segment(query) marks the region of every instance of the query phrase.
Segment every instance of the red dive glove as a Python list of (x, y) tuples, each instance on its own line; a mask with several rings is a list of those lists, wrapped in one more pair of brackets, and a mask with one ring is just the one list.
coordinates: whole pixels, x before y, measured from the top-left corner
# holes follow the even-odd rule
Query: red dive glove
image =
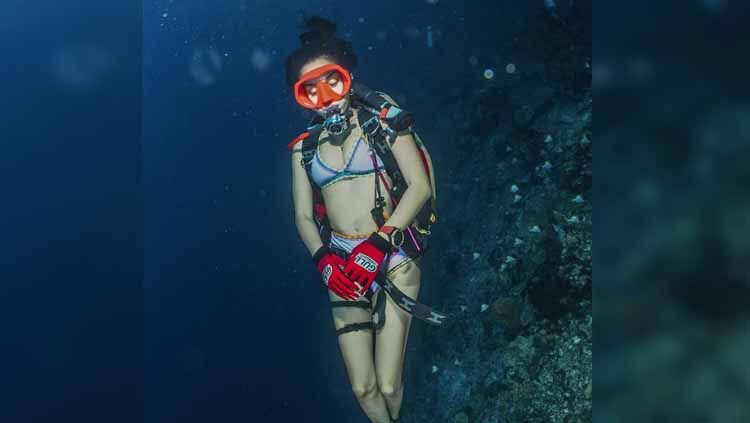
[(356, 286), (343, 273), (342, 269), (345, 264), (345, 260), (332, 252), (325, 246), (319, 249), (313, 257), (317, 270), (321, 273), (323, 282), (330, 290), (340, 297), (351, 300), (358, 298), (356, 291)]
[(358, 245), (352, 250), (346, 262), (344, 269), (344, 274), (350, 278), (353, 283), (361, 284), (361, 294), (365, 294), (372, 284), (386, 256), (391, 251), (391, 244), (375, 232), (369, 238)]

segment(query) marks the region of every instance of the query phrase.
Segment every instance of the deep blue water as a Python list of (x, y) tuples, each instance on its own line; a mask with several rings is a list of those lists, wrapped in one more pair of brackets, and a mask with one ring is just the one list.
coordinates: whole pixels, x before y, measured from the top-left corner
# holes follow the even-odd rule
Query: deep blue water
[[(4, 64), (2, 72), (2, 165), (0, 171), (3, 216), (0, 220), (3, 243), (1, 286), (3, 381), (0, 385), (0, 420), (5, 422), (94, 421), (110, 415), (112, 421), (136, 421), (142, 416), (143, 368), (143, 203), (141, 170), (140, 55), (140, 8), (123, 6), (93, 7), (84, 13), (72, 13), (67, 9), (11, 2), (4, 5), (0, 26)], [(83, 66), (75, 66), (76, 57), (99, 57)], [(98, 70), (116, 54), (117, 65), (108, 66), (105, 75)]]
[[(483, 83), (483, 68), (505, 66), (492, 41), (503, 31), (512, 32), (524, 14), (539, 8), (506, 1), (487, 9), (482, 2), (375, 2), (347, 7), (332, 1), (157, 1), (128, 5), (110, 2), (33, 5), (11, 0), (0, 18), (4, 52), (2, 122), (4, 218), (0, 222), (5, 243), (2, 284), (3, 307), (5, 372), (0, 411), (2, 421), (103, 421), (115, 422), (296, 421), (365, 421), (351, 392), (335, 338), (326, 297), (293, 224), (287, 143), (303, 129), (308, 118), (295, 107), (283, 80), (283, 58), (296, 47), (302, 10), (333, 19), (354, 45), (361, 63), (356, 76), (370, 86), (389, 92), (426, 122), (441, 109), (434, 97), (446, 98)], [(425, 124), (422, 137), (438, 136)], [(427, 26), (434, 32), (429, 46)], [(203, 64), (190, 67), (196, 56)]]
[[(364, 421), (349, 390), (324, 295), (292, 222), (287, 142), (302, 130), (306, 119), (293, 104), (283, 82), (282, 58), (295, 47), (301, 9), (331, 17), (350, 38), (361, 60), (357, 78), (394, 95), (417, 115), (421, 133), (435, 155), (445, 154), (453, 146), (428, 124), (443, 102), (488, 83), (480, 76), (485, 68), (501, 69), (508, 59), (500, 56), (497, 41), (513, 42), (502, 35), (516, 33), (527, 13), (538, 13), (542, 1), (385, 1), (346, 5), (331, 1), (178, 1), (126, 2), (78, 0), (59, 2), (4, 1), (0, 15), (0, 112), (0, 330), (0, 422), (157, 422)], [(597, 134), (609, 135), (610, 143), (596, 148), (597, 165), (595, 255), (604, 265), (596, 273), (595, 295), (617, 297), (600, 284), (621, 254), (640, 244), (608, 223), (626, 206), (612, 187), (646, 176), (671, 179), (696, 152), (685, 148), (685, 132), (718, 105), (747, 102), (747, 58), (740, 53), (748, 7), (728, 0), (597, 3), (594, 43)], [(597, 365), (625, 373), (613, 360), (624, 346), (611, 340), (622, 333), (622, 326), (596, 318)], [(600, 414), (610, 401), (631, 409), (643, 405), (637, 395), (632, 403), (621, 401), (622, 381), (599, 371), (594, 389)], [(627, 64), (640, 61), (651, 66), (652, 83), (635, 83)], [(696, 196), (695, 203), (723, 204), (727, 198)], [(433, 47), (427, 46), (426, 27), (433, 27)], [(196, 54), (205, 66), (190, 68)]]
[[(352, 394), (333, 330), (327, 299), (294, 226), (290, 190), (290, 163), (286, 144), (303, 130), (308, 117), (296, 107), (284, 82), (283, 58), (298, 45), (300, 10), (321, 14), (338, 22), (340, 34), (348, 34), (361, 60), (356, 76), (369, 85), (403, 97), (420, 118), (440, 111), (432, 100), (481, 82), (481, 71), (467, 63), (470, 55), (480, 56), (487, 66), (496, 66), (492, 45), (482, 45), (484, 32), (476, 23), (492, 24), (492, 16), (482, 15), (477, 5), (433, 5), (426, 2), (376, 2), (363, 7), (342, 8), (338, 2), (255, 2), (227, 1), (217, 5), (207, 2), (178, 3), (156, 2), (144, 7), (144, 160), (146, 273), (145, 284), (146, 415), (148, 421), (266, 421), (324, 421), (367, 422)], [(508, 3), (488, 15), (524, 14)], [(268, 59), (267, 68), (252, 60), (254, 54)], [(436, 29), (429, 48), (426, 30), (428, 25)], [(201, 65), (190, 69), (190, 60), (197, 60)]]

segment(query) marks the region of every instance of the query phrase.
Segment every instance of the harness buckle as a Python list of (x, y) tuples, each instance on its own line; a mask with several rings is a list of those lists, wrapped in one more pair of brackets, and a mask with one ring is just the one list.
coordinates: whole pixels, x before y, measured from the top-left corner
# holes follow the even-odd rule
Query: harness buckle
[(429, 235), (431, 234), (430, 227), (431, 226), (427, 225), (423, 228), (418, 225), (420, 224), (416, 222), (412, 225), (420, 234), (425, 235)]
[(371, 136), (375, 135), (380, 128), (380, 127), (377, 116), (373, 116), (369, 119), (363, 124), (361, 126), (364, 132)]

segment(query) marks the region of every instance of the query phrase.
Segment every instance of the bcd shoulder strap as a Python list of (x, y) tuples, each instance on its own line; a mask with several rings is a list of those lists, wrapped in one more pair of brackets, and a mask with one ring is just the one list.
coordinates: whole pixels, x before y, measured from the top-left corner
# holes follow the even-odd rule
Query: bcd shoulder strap
[[(370, 111), (366, 106), (357, 110), (357, 117), (364, 134), (367, 140), (383, 163), (384, 169), (391, 180), (390, 194), (398, 203), (408, 187), (406, 182), (391, 149), (391, 144), (396, 140), (396, 133), (383, 127), (381, 123), (381, 116)], [(302, 155), (301, 164), (304, 167), (313, 190), (313, 202), (316, 209), (316, 215), (322, 236), (326, 238), (330, 236), (321, 189), (314, 183), (311, 172), (312, 164), (323, 128), (321, 120), (313, 119), (307, 129), (307, 135), (302, 139), (301, 151)], [(417, 228), (422, 235), (429, 235), (429, 225), (434, 222), (434, 206), (433, 201), (428, 201), (416, 215)], [(319, 207), (323, 209), (321, 216), (317, 216), (317, 211)], [(386, 105), (388, 101), (376, 94), (375, 99), (382, 98)]]
[(399, 201), (407, 187), (406, 183), (390, 147), (384, 130), (381, 125), (379, 117), (366, 109), (363, 108), (358, 110), (358, 118), (363, 131), (369, 142), (382, 161), (386, 172), (393, 182), (391, 189), (391, 195)]
[(321, 132), (323, 131), (322, 125), (316, 125), (308, 128), (307, 132), (311, 134), (302, 140), (302, 160), (301, 162), (312, 182), (311, 173), (311, 169), (312, 161), (316, 151)]
[(312, 162), (316, 152), (320, 136), (323, 129), (322, 123), (308, 127), (307, 132), (310, 134), (302, 140), (301, 152), (302, 154), (301, 164), (304, 168), (307, 174), (312, 189), (314, 216), (317, 222), (322, 241), (327, 245), (330, 239), (330, 230), (326, 213), (321, 189), (314, 181), (312, 174)]

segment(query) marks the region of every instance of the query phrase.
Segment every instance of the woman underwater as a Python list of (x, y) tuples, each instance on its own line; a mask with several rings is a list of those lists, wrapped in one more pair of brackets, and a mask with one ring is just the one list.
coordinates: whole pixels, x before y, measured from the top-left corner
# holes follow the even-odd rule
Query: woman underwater
[[(317, 131), (310, 129), (288, 145), (292, 152), (293, 196), (297, 229), (328, 289), (335, 329), (353, 391), (361, 407), (373, 423), (398, 422), (403, 397), (402, 370), (412, 316), (403, 305), (414, 305), (420, 289), (419, 244), (419, 218), (427, 209), (430, 221), (435, 222), (430, 206), (434, 195), (429, 156), (425, 157), (419, 141), (410, 130), (394, 130), (399, 106), (387, 95), (377, 92), (373, 98), (386, 99), (387, 108), (380, 110), (379, 118), (362, 121), (363, 103), (355, 101), (351, 70), (358, 64), (351, 45), (335, 35), (336, 24), (319, 17), (305, 19), (305, 31), (300, 35), (301, 45), (286, 58), (287, 83), (293, 88), (296, 103), (319, 114)], [(390, 159), (373, 147), (374, 132), (390, 134), (387, 142), (392, 153)], [(388, 161), (393, 166), (393, 158), (401, 175), (394, 177), (388, 171)], [(391, 187), (404, 186), (404, 191), (394, 198)], [(391, 285), (396, 287), (406, 297), (393, 297)], [(321, 232), (321, 219), (325, 219), (329, 234)], [(383, 280), (389, 296), (375, 294), (383, 290)], [(324, 207), (325, 217), (320, 217), (320, 206)], [(422, 235), (429, 234), (429, 230), (421, 230)]]

